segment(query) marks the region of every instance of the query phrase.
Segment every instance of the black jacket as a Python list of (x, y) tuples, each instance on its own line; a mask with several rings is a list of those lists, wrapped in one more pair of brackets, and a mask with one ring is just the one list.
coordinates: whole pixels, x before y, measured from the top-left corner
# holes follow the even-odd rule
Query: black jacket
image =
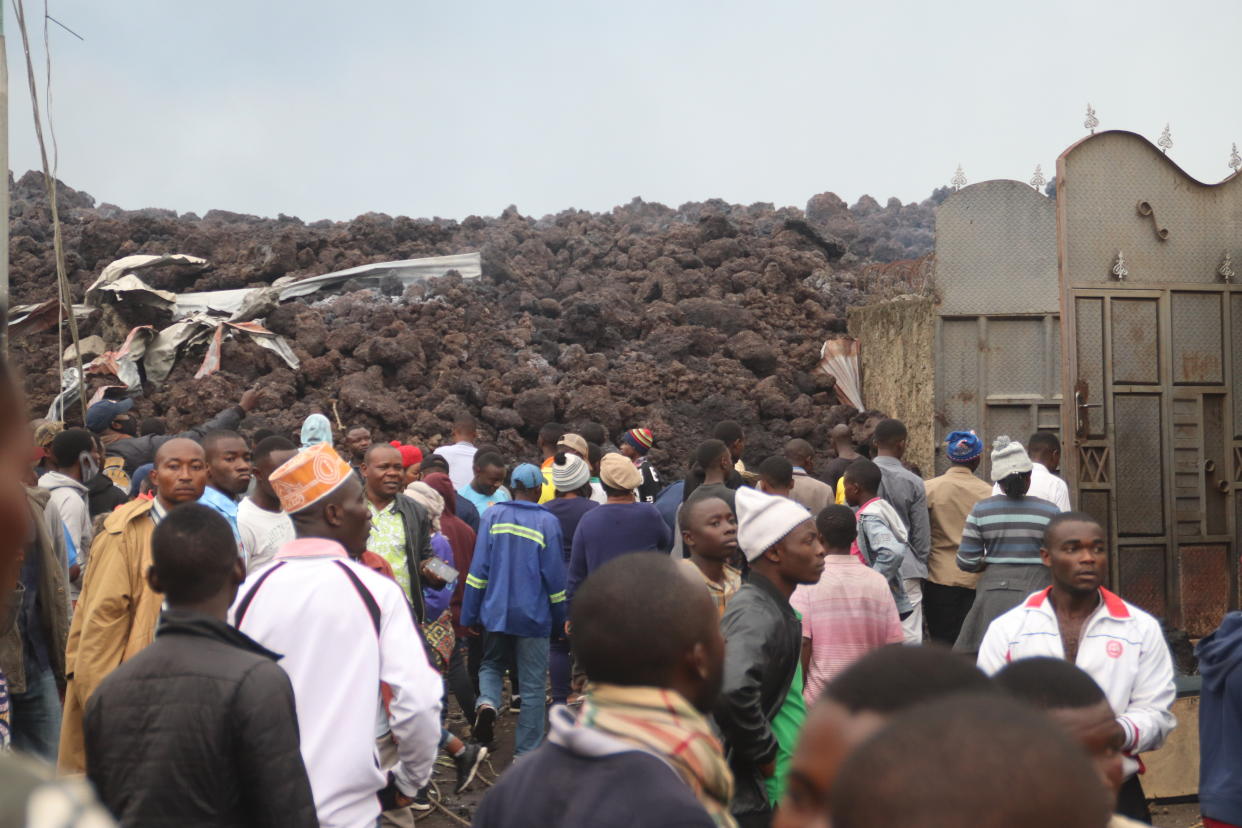
[(767, 578), (752, 570), (748, 581), (730, 600), (721, 622), (726, 648), (723, 687), (713, 714), (724, 738), (726, 754), (735, 778), (735, 793), (731, 809), (735, 815), (765, 813), (771, 810), (760, 766), (774, 760), (777, 754), (777, 742), (770, 726), (787, 695), (795, 673), (801, 649), (801, 625), (789, 602)]
[(283, 828), (310, 828), (318, 825), (314, 802), (301, 754), (294, 696), (288, 676), (275, 662), (279, 657), (221, 621), (202, 614), (173, 610), (165, 611), (152, 644), (108, 675), (88, 700), (85, 715), (86, 772), (104, 804), (124, 826), (279, 826)]
[(188, 438), (200, 442), (207, 433), (217, 430), (235, 430), (247, 414), (239, 405), (233, 405), (217, 414), (214, 418), (199, 426), (179, 434), (167, 435), (148, 435), (119, 439), (105, 445), (105, 454), (123, 458), (126, 473), (131, 477), (140, 466), (153, 462), (158, 448), (166, 442), (178, 438)]
[(421, 623), (425, 620), (425, 605), (422, 589), (420, 569), (422, 562), (434, 555), (430, 544), (431, 530), (431, 520), (426, 510), (410, 497), (399, 493), (396, 497), (396, 510), (402, 518), (405, 530), (405, 555), (410, 581), (411, 600), (416, 622)]
[(87, 489), (89, 514), (92, 519), (101, 514), (110, 514), (116, 507), (128, 502), (127, 494), (114, 484), (111, 479), (101, 473), (85, 482)]

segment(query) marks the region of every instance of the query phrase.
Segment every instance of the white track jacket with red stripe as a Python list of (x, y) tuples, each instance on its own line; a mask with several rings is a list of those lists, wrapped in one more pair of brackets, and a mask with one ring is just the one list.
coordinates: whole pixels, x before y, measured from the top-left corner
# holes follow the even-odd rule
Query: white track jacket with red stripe
[[(1177, 723), (1170, 709), (1176, 697), (1171, 657), (1158, 620), (1101, 587), (1101, 604), (1084, 624), (1075, 664), (1095, 680), (1105, 693), (1126, 735), (1125, 750), (1131, 754), (1160, 748)], [(995, 619), (988, 628), (978, 653), (978, 667), (991, 676), (1011, 661), (1034, 657), (1066, 658), (1059, 626), (1046, 588), (1029, 596), (1022, 604)]]

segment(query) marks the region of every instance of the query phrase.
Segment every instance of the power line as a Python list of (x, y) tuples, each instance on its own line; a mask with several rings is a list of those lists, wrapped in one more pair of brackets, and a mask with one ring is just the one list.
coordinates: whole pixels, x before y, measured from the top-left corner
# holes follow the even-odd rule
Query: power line
[(49, 20), (80, 40), (84, 42), (85, 38), (80, 35), (52, 16), (45, 11), (45, 17)]

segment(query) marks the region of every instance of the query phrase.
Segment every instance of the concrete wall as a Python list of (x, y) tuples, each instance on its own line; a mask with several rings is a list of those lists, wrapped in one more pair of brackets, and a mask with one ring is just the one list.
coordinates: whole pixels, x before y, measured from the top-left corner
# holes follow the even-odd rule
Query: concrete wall
[(867, 408), (879, 410), (904, 422), (910, 433), (906, 462), (919, 466), (925, 477), (933, 477), (935, 452), (934, 415), (934, 373), (935, 311), (932, 301), (927, 297), (903, 296), (892, 300), (849, 310), (849, 334), (859, 340), (864, 404)]

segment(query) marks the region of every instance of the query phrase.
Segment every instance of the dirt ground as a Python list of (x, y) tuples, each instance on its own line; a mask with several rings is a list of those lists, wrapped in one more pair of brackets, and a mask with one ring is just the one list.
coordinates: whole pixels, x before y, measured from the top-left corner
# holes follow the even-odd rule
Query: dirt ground
[[(498, 720), (496, 727), (496, 752), (485, 761), (478, 778), (461, 797), (452, 794), (455, 777), (454, 767), (443, 757), (433, 777), (443, 792), (438, 808), (415, 818), (419, 828), (457, 828), (469, 824), (478, 805), (491, 784), (511, 763), (516, 715), (505, 711)], [(1202, 828), (1198, 802), (1155, 803), (1151, 806), (1154, 828)], [(454, 702), (450, 711), (448, 728), (455, 733), (466, 734), (465, 722)]]
[[(468, 825), (480, 801), (498, 775), (511, 764), (513, 756), (514, 734), (517, 718), (515, 713), (503, 712), (496, 722), (496, 749), (484, 762), (476, 779), (462, 795), (457, 796), (452, 793), (456, 778), (455, 767), (442, 755), (433, 776), (442, 795), (433, 811), (416, 816), (416, 821), (420, 828), (458, 828), (462, 825)], [(447, 725), (449, 730), (461, 736), (469, 732), (464, 719), (454, 700), (451, 706)]]

